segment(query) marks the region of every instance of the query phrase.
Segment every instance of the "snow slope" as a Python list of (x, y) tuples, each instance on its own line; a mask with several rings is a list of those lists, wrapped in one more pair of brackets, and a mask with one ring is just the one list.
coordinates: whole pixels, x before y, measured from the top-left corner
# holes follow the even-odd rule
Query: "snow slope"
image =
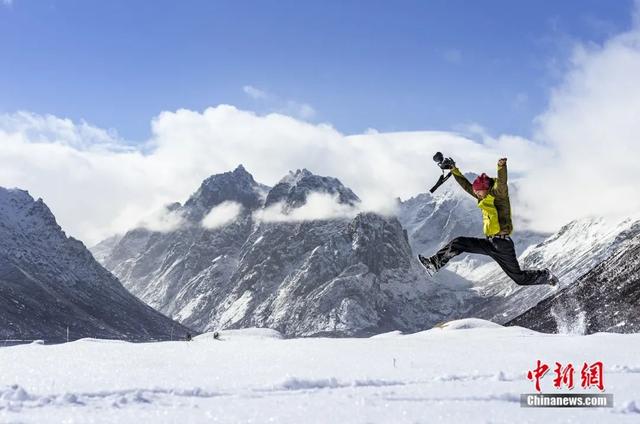
[[(548, 267), (559, 277), (561, 288), (572, 285), (579, 277), (593, 269), (597, 265), (615, 252), (627, 249), (640, 235), (640, 220), (637, 215), (618, 221), (614, 221), (600, 217), (586, 218), (574, 221), (564, 226), (556, 233), (541, 243), (530, 247), (519, 257), (521, 267), (527, 269), (539, 269)], [(539, 302), (555, 293), (555, 289), (548, 286), (528, 287), (515, 285), (494, 262), (476, 268), (467, 278), (474, 283), (482, 298), (472, 310), (470, 314), (501, 323), (505, 323), (533, 307)]]
[[(273, 331), (256, 329), (221, 332), (222, 341), (213, 340), (212, 334), (201, 335), (192, 342), (165, 342), (140, 344), (90, 339), (50, 346), (37, 344), (0, 348), (0, 422), (45, 423), (73, 422), (236, 423), (244, 422), (313, 423), (384, 423), (503, 423), (528, 422), (637, 423), (640, 419), (640, 357), (640, 334), (599, 334), (587, 336), (545, 335), (517, 327), (506, 328), (481, 320), (463, 320), (411, 335), (394, 332), (370, 338), (326, 338), (282, 339)], [(614, 394), (614, 407), (609, 409), (551, 408), (520, 408), (519, 394), (534, 392), (533, 384), (524, 377), (539, 359), (549, 364), (603, 360), (605, 392)], [(549, 374), (542, 382), (543, 392), (555, 393)]]
[(72, 340), (87, 336), (121, 338), (136, 340), (170, 339), (174, 335), (182, 338), (189, 330), (149, 307), (129, 293), (116, 278), (99, 264), (81, 242), (66, 235), (42, 199), (34, 200), (25, 190), (0, 188), (0, 339), (31, 339), (64, 340), (68, 337)]
[[(513, 325), (518, 325), (546, 332), (574, 332), (591, 333), (603, 331), (629, 333), (640, 331), (640, 237), (636, 237), (633, 243), (606, 259), (571, 285), (541, 302), (509, 323)], [(568, 326), (566, 322), (576, 324)]]

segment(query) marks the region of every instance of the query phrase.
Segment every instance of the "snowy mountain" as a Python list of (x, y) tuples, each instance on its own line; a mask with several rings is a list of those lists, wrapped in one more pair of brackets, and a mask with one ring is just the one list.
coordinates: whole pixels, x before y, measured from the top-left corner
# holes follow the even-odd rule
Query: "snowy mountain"
[[(240, 257), (240, 249), (253, 231), (252, 212), (261, 207), (269, 188), (256, 182), (243, 166), (239, 166), (233, 171), (212, 176), (206, 179), (184, 205), (172, 204), (172, 212), (184, 218), (184, 222), (173, 231), (165, 232), (152, 231), (145, 228), (136, 228), (115, 240), (105, 241), (92, 248), (105, 267), (113, 272), (131, 292), (151, 306), (181, 321), (195, 321), (189, 319), (193, 314), (191, 310), (201, 298), (206, 301), (202, 304), (216, 303), (218, 299), (209, 297), (210, 287), (213, 281), (226, 281), (232, 276)], [(236, 202), (242, 206), (234, 220), (225, 225), (210, 229), (203, 226), (202, 221), (213, 208), (227, 202)]]
[(263, 185), (256, 182), (243, 166), (239, 165), (234, 171), (220, 174), (212, 176), (203, 181), (200, 187), (188, 200), (182, 208), (179, 203), (172, 204), (172, 210), (180, 212), (193, 223), (197, 224), (213, 207), (226, 201), (239, 203), (244, 208), (248, 210), (253, 210), (262, 206), (269, 187)]
[[(586, 273), (616, 251), (623, 248), (640, 235), (640, 220), (629, 218), (616, 222), (600, 217), (594, 217), (574, 221), (561, 228), (558, 232), (539, 244), (528, 248), (519, 258), (522, 267), (534, 269), (548, 267), (559, 277), (561, 287), (571, 286), (581, 275)], [(528, 287), (517, 286), (493, 262), (477, 268), (468, 278), (476, 284), (479, 294), (484, 298), (469, 312), (474, 316), (490, 319), (503, 324), (521, 314), (555, 292), (550, 286)]]
[(508, 325), (517, 325), (544, 332), (581, 333), (612, 332), (625, 333), (640, 332), (640, 236), (636, 235), (615, 253), (578, 279), (575, 283), (547, 298), (521, 315), (510, 321)]
[[(358, 196), (334, 178), (318, 176), (306, 170), (292, 171), (272, 188), (259, 183), (240, 165), (235, 171), (211, 176), (183, 205), (173, 204), (168, 209), (185, 219), (178, 229), (162, 232), (139, 227), (94, 247), (95, 255), (117, 276), (130, 291), (153, 307), (187, 325), (202, 331), (253, 326), (275, 328), (289, 336), (326, 334), (339, 335), (370, 334), (388, 329), (417, 330), (446, 319), (468, 316), (477, 316), (503, 323), (513, 319), (553, 293), (550, 287), (521, 287), (516, 285), (491, 261), (476, 255), (466, 255), (429, 280), (415, 260), (415, 251), (433, 252), (443, 243), (459, 235), (481, 236), (481, 216), (473, 199), (455, 185), (444, 186), (433, 195), (425, 193), (400, 203), (398, 219), (367, 213), (347, 215), (341, 218), (300, 220), (286, 218), (305, 206), (311, 194), (329, 194), (346, 208), (359, 204)], [(542, 233), (515, 230), (514, 238), (522, 266), (528, 268), (550, 267), (560, 278), (562, 287), (570, 284), (640, 232), (640, 221), (629, 219), (616, 223), (600, 218), (590, 218), (572, 222), (550, 237)], [(202, 224), (229, 201), (240, 205), (234, 218), (213, 228)], [(279, 205), (283, 215), (276, 221), (263, 220), (260, 213)]]
[(101, 263), (109, 256), (115, 245), (119, 242), (123, 235), (114, 235), (102, 241), (90, 248), (91, 252), (96, 260)]
[(283, 202), (287, 206), (291, 208), (299, 207), (304, 205), (310, 193), (325, 193), (337, 196), (339, 203), (353, 206), (361, 201), (350, 189), (346, 187), (336, 178), (319, 176), (313, 174), (309, 171), (305, 169), (291, 172), (270, 190), (266, 198), (265, 208), (279, 202)]
[(335, 335), (357, 335), (397, 329), (413, 331), (438, 323), (463, 306), (455, 291), (435, 284), (429, 284), (422, 270), (413, 258), (402, 228), (398, 221), (370, 213), (357, 215), (353, 220), (328, 220), (293, 223), (260, 224), (242, 249), (242, 258), (227, 290), (221, 295), (225, 302), (213, 313), (209, 313), (209, 328), (220, 326), (246, 327), (251, 326), (264, 326), (277, 329), (287, 334), (306, 335), (330, 334)]
[[(322, 193), (334, 196), (338, 203), (348, 208), (360, 202), (356, 195), (335, 178), (317, 176), (306, 170), (291, 172), (263, 196), (266, 187), (256, 182), (241, 166), (236, 171), (212, 176), (176, 211), (188, 218), (186, 224), (174, 231), (162, 233), (140, 228), (130, 231), (117, 242), (104, 260), (104, 265), (120, 278), (128, 289), (150, 305), (186, 324), (200, 330), (254, 326), (275, 328), (288, 336), (325, 334), (338, 335), (368, 334), (389, 329), (411, 331), (425, 328), (451, 316), (464, 307), (466, 297), (473, 296), (468, 285), (456, 281), (452, 287), (428, 280), (413, 254), (399, 220), (370, 213), (361, 213), (352, 217), (304, 220), (287, 219), (286, 214), (304, 206), (311, 193)], [(232, 222), (213, 228), (204, 227), (197, 219), (214, 214), (219, 206), (230, 201), (242, 201), (243, 207)], [(254, 213), (282, 204), (285, 218), (277, 221), (259, 220)]]
[(96, 262), (91, 254), (81, 242), (65, 235), (51, 212), (41, 199), (35, 201), (26, 191), (0, 188), (0, 339), (45, 339), (51, 341), (66, 339), (67, 326), (72, 339), (84, 337), (125, 338), (130, 340), (167, 339), (171, 336), (182, 337), (186, 334), (187, 329), (150, 308), (128, 293), (116, 278)]

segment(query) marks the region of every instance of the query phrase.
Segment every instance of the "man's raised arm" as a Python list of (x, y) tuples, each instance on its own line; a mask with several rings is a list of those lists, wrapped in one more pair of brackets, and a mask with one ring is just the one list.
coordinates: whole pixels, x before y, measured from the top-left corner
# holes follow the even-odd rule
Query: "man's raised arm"
[(475, 198), (477, 198), (473, 190), (473, 189), (472, 185), (457, 167), (454, 167), (451, 171), (451, 172), (458, 183), (463, 189)]
[(497, 190), (498, 194), (506, 196), (508, 195), (508, 191), (507, 180), (508, 176), (507, 169), (507, 158), (500, 158), (497, 164)]

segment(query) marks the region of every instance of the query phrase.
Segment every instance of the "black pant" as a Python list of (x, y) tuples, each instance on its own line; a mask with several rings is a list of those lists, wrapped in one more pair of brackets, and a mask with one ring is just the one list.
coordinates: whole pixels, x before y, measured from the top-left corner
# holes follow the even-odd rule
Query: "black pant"
[(464, 252), (478, 254), (487, 255), (493, 258), (508, 276), (519, 285), (527, 285), (548, 284), (545, 271), (539, 270), (521, 270), (517, 258), (513, 242), (510, 238), (505, 239), (501, 238), (486, 239), (466, 237), (457, 237), (450, 242), (437, 252), (434, 256), (437, 260), (439, 267), (443, 267), (450, 259)]

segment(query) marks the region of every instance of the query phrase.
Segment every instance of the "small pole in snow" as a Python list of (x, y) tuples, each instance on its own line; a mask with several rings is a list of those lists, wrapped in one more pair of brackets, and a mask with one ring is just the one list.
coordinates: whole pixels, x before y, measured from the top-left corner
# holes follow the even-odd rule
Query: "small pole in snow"
[(396, 368), (397, 368), (396, 365), (396, 358), (393, 358), (393, 367)]
[(67, 342), (68, 344), (69, 340), (69, 327), (67, 326), (66, 336)]

